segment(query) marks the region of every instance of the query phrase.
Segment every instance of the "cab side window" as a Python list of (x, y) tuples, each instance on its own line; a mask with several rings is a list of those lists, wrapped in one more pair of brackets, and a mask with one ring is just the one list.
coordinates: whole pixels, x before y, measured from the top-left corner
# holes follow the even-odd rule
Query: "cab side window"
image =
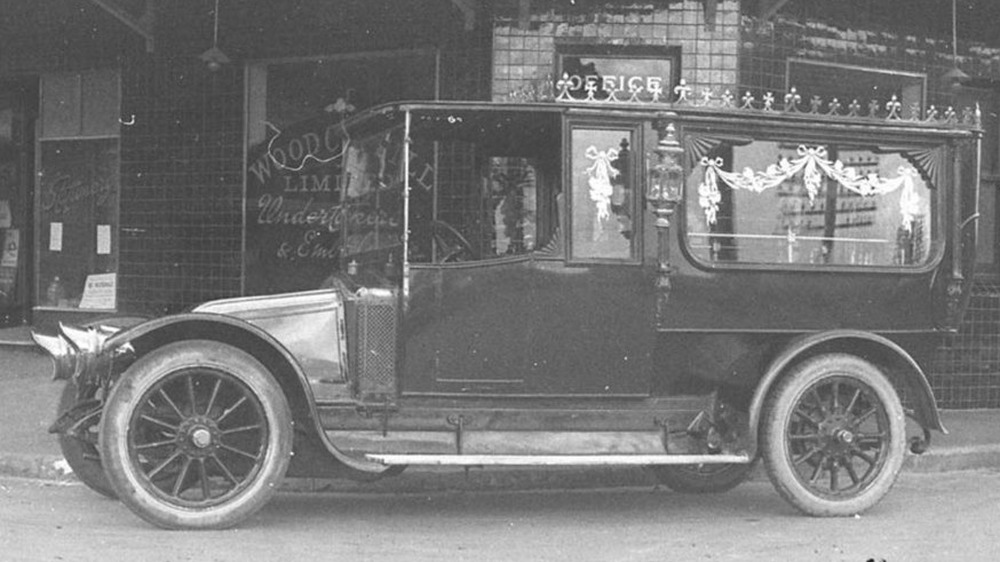
[(415, 130), (410, 159), (411, 178), (409, 256), (410, 262), (443, 264), (492, 260), (527, 254), (541, 250), (554, 241), (558, 227), (555, 200), (558, 189), (558, 121), (552, 118), (548, 124), (537, 120), (529, 128), (530, 119), (515, 123), (502, 116), (470, 114), (452, 118), (451, 122)]
[(633, 153), (637, 135), (633, 129), (622, 127), (607, 128), (601, 127), (573, 126), (570, 135), (570, 160), (569, 181), (571, 188), (571, 221), (570, 258), (575, 261), (634, 261), (638, 253), (635, 225), (639, 195)]

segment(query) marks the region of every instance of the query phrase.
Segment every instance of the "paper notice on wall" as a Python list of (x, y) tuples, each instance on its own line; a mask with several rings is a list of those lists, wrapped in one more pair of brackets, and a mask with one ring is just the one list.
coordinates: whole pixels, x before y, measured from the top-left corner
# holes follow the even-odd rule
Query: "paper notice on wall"
[(8, 200), (0, 200), (0, 229), (10, 228), (12, 225), (12, 213), (10, 204)]
[(116, 285), (117, 277), (115, 273), (108, 273), (106, 274), (96, 274), (88, 275), (86, 281), (82, 298), (78, 308), (82, 309), (98, 309), (113, 310), (116, 306)]
[(96, 253), (99, 255), (106, 255), (111, 253), (111, 229), (110, 225), (102, 224), (97, 226), (97, 238)]
[(60, 222), (50, 222), (49, 245), (49, 251), (58, 252), (62, 251), (63, 229), (63, 224)]
[(0, 267), (11, 268), (16, 268), (18, 263), (19, 245), (19, 229), (10, 229), (5, 232), (3, 242), (2, 257), (0, 257)]

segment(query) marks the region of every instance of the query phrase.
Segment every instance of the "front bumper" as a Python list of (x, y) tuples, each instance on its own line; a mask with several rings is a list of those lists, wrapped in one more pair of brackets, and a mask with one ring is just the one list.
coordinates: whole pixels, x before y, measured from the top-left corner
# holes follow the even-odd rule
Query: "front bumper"
[(67, 325), (60, 323), (57, 334), (53, 335), (32, 331), (32, 337), (36, 343), (46, 351), (53, 360), (53, 378), (60, 380), (73, 380), (79, 383), (80, 377), (86, 373), (94, 371), (107, 361), (106, 344), (109, 338), (120, 331), (120, 329), (106, 326), (94, 326), (83, 328)]

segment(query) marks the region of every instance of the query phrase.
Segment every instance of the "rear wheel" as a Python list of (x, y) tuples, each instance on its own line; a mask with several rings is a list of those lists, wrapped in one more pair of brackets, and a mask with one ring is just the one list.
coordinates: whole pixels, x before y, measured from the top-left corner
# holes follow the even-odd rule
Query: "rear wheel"
[(291, 416), (287, 402), (278, 384), (262, 365), (251, 356), (229, 345), (205, 341), (187, 341), (168, 345), (138, 360), (114, 387), (106, 403), (100, 438), (101, 454), (108, 477), (122, 501), (140, 517), (165, 528), (223, 528), (233, 526), (260, 509), (273, 494), (284, 475), (290, 459), (293, 437)]
[(828, 354), (806, 360), (786, 376), (772, 392), (767, 401), (762, 427), (763, 437), (762, 452), (769, 477), (780, 494), (797, 508), (807, 514), (817, 516), (845, 516), (857, 514), (875, 505), (890, 490), (898, 475), (905, 455), (905, 425), (904, 414), (898, 395), (886, 377), (873, 365), (856, 357), (843, 354)]
[(676, 492), (697, 494), (706, 493), (721, 493), (731, 490), (746, 480), (752, 472), (756, 466), (756, 460), (750, 463), (742, 464), (704, 464), (651, 466), (650, 470), (659, 482)]

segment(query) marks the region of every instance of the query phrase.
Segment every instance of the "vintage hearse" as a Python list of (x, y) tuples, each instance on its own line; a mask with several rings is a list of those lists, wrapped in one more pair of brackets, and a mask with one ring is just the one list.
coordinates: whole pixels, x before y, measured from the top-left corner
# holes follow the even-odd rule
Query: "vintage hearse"
[[(343, 151), (338, 200), (333, 209), (291, 209), (270, 219), (312, 224), (338, 252), (325, 282), (314, 290), (220, 300), (123, 329), (99, 325), (61, 328), (35, 338), (54, 358), (57, 377), (71, 380), (56, 426), (67, 460), (86, 485), (120, 500), (145, 520), (166, 528), (217, 528), (235, 525), (264, 505), (286, 474), (370, 479), (396, 474), (408, 465), (468, 466), (641, 465), (672, 489), (687, 492), (722, 492), (742, 482), (760, 458), (779, 494), (804, 513), (817, 516), (851, 516), (872, 507), (893, 485), (908, 449), (923, 451), (932, 430), (945, 431), (924, 371), (941, 333), (957, 329), (968, 299), (974, 258), (980, 133), (977, 113), (931, 110), (902, 117), (898, 103), (800, 106), (726, 95), (665, 103), (630, 93), (572, 100), (563, 79), (556, 103), (400, 103), (382, 106), (343, 120), (332, 134)], [(906, 439), (907, 415), (922, 427)]]

